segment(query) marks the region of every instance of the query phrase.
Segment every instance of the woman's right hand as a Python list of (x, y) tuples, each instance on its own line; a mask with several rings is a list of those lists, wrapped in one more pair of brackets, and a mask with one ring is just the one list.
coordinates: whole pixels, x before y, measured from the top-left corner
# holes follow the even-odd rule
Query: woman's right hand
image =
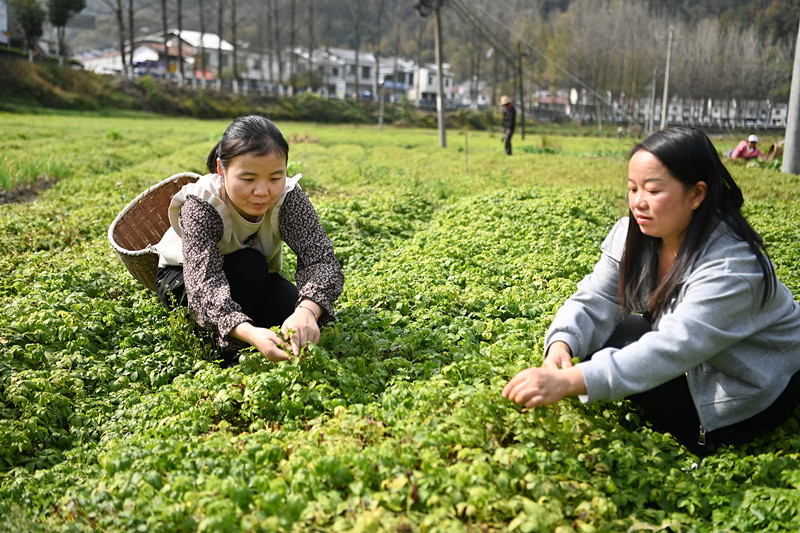
[(567, 369), (536, 368), (532, 367), (520, 372), (506, 384), (502, 392), (502, 396), (514, 402), (529, 408), (544, 405), (552, 405), (567, 396), (586, 394), (586, 387), (582, 370), (578, 365)]
[(270, 329), (266, 328), (257, 327), (248, 322), (243, 322), (238, 325), (231, 331), (230, 335), (252, 345), (269, 360), (275, 362), (289, 360), (289, 356), (286, 351), (285, 347), (284, 340)]
[(559, 369), (568, 368), (573, 366), (572, 360), (573, 356), (569, 345), (562, 341), (554, 341), (549, 347), (541, 366), (542, 368)]

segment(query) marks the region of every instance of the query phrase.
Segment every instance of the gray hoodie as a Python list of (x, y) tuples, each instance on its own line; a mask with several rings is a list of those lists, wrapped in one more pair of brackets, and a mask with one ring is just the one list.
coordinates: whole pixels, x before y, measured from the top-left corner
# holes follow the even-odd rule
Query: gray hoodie
[(800, 307), (787, 287), (778, 280), (775, 295), (762, 307), (764, 280), (758, 261), (747, 243), (736, 236), (727, 224), (720, 222), (712, 232), (704, 249), (686, 273), (677, 295), (653, 325), (653, 330), (622, 349), (602, 347), (615, 328), (628, 315), (619, 306), (618, 292), (619, 266), (625, 245), (628, 217), (618, 221), (602, 244), (602, 255), (592, 273), (579, 282), (577, 292), (569, 298), (558, 312), (545, 337), (545, 348), (557, 340), (566, 342), (579, 359), (588, 391), (582, 401), (611, 400), (652, 389), (682, 374), (687, 374), (689, 386), (703, 429), (710, 431), (742, 421), (768, 408), (784, 390), (793, 374), (800, 371)]

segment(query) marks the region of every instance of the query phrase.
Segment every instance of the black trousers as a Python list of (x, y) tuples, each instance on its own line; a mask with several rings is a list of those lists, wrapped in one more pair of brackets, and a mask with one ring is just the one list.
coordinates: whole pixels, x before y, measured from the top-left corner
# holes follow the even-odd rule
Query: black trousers
[[(687, 377), (683, 375), (648, 391), (627, 397), (658, 432), (671, 434), (680, 443), (697, 455), (702, 457), (711, 453), (721, 446), (728, 445), (741, 445), (751, 441), (758, 436), (773, 430), (800, 404), (800, 373), (796, 373), (791, 379), (786, 388), (773, 404), (760, 413), (746, 420), (705, 433), (705, 444), (700, 444), (700, 421), (689, 389)], [(636, 340), (651, 329), (649, 323), (639, 315), (631, 315), (613, 333), (606, 346), (620, 348)]]
[[(246, 315), (251, 318), (254, 325), (261, 327), (279, 326), (293, 313), (299, 296), (297, 287), (277, 273), (269, 273), (265, 257), (255, 249), (247, 248), (224, 256), (223, 270), (229, 283), (232, 299), (239, 304)], [(170, 266), (158, 269), (156, 278), (158, 295), (163, 303), (172, 309), (178, 306), (186, 306), (186, 293), (182, 266)]]
[(505, 153), (508, 155), (512, 155), (512, 143), (511, 145), (512, 134), (510, 133), (505, 133), (504, 139), (504, 143)]

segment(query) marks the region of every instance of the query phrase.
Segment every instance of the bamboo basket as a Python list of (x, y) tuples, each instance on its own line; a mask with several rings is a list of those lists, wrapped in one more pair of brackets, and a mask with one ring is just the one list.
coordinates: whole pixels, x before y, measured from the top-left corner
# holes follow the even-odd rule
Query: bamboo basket
[(781, 140), (771, 144), (769, 149), (767, 153), (764, 158), (765, 162), (770, 162), (774, 159), (778, 159), (783, 157), (784, 148), (785, 140)]
[(135, 279), (152, 291), (156, 292), (156, 273), (158, 261), (158, 254), (151, 247), (159, 242), (169, 227), (168, 208), (172, 197), (186, 184), (195, 182), (201, 177), (198, 173), (184, 172), (172, 176), (147, 189), (128, 204), (117, 216), (109, 227), (108, 238), (116, 254)]

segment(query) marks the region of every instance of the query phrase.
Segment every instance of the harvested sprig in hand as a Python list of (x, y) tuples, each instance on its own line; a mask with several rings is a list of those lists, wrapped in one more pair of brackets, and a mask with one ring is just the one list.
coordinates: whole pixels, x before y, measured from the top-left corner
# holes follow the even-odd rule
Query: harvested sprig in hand
[[(312, 205), (298, 183), (302, 175), (287, 177), (289, 146), (279, 129), (266, 117), (251, 115), (238, 118), (228, 127), (207, 158), (208, 174), (181, 189), (172, 199), (169, 210), (170, 228), (155, 248), (160, 256), (156, 280), (159, 297), (169, 307), (185, 305), (200, 326), (210, 329), (217, 336), (225, 365), (236, 362), (238, 350), (250, 344), (269, 360), (280, 361), (299, 354), (302, 346), (320, 341), (319, 325), (334, 319), (333, 303), (342, 292), (344, 278), (330, 241)], [(284, 241), (297, 255), (296, 286), (280, 275)], [(269, 328), (280, 326), (279, 334)]]
[(760, 237), (742, 214), (743, 195), (706, 135), (692, 128), (667, 128), (648, 137), (634, 148), (629, 161), (628, 184), (629, 216), (618, 221), (603, 243), (601, 259), (555, 316), (545, 339), (545, 356), (541, 367), (522, 370), (503, 388), (502, 396), (528, 407), (552, 404), (567, 396), (578, 396), (585, 401), (612, 400), (627, 396), (656, 430), (669, 433), (697, 455), (706, 455), (722, 445), (740, 445), (774, 429), (800, 402), (800, 308), (789, 289), (778, 280)]

